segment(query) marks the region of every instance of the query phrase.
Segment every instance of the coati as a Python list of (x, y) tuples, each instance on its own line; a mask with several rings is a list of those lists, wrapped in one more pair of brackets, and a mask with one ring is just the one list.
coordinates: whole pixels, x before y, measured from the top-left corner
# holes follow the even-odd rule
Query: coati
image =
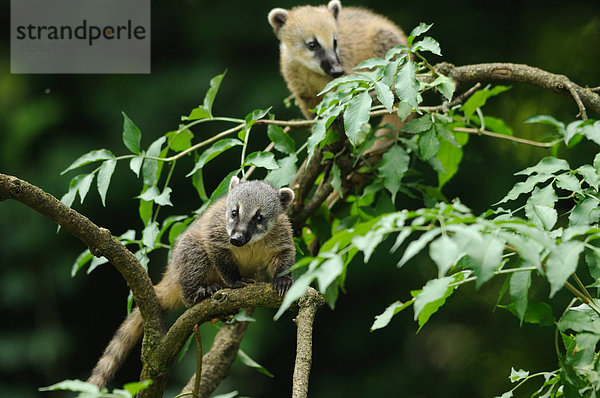
[[(275, 189), (265, 182), (259, 181), (242, 182), (234, 176), (230, 182), (228, 194), (215, 202), (179, 236), (173, 248), (170, 260), (161, 282), (154, 287), (163, 310), (173, 310), (184, 304), (189, 307), (225, 287), (239, 288), (255, 281), (271, 281), (275, 290), (282, 296), (294, 282), (290, 273), (281, 275), (295, 263), (295, 252), (291, 226), (286, 213), (287, 209), (294, 199), (294, 191), (288, 188)], [(118, 329), (87, 381), (103, 388), (107, 383), (143, 334), (142, 321), (139, 309), (135, 308)]]
[(331, 0), (327, 6), (301, 6), (286, 10), (278, 7), (269, 12), (268, 20), (280, 42), (280, 63), (281, 71), (288, 86), (300, 107), (303, 114), (308, 120), (315, 117), (309, 110), (315, 107), (321, 100), (317, 95), (329, 81), (344, 74), (352, 74), (354, 67), (364, 60), (375, 57), (384, 57), (388, 50), (400, 44), (406, 44), (406, 37), (401, 29), (388, 19), (363, 8), (347, 7), (343, 9), (339, 0)]

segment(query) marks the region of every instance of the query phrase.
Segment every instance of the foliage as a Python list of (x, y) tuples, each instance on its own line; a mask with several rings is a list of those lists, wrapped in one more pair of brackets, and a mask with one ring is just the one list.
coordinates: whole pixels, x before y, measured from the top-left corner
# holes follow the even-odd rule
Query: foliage
[(65, 391), (80, 392), (77, 396), (79, 398), (131, 398), (135, 397), (137, 393), (147, 388), (152, 382), (150, 381), (136, 382), (125, 384), (122, 389), (116, 389), (109, 393), (107, 389), (100, 390), (96, 385), (78, 380), (65, 380), (65, 381), (46, 387), (40, 388), (39, 391), (55, 391), (60, 390)]
[[(316, 107), (313, 131), (302, 146), (281, 127), (294, 124), (275, 120), (269, 109), (252, 111), (242, 119), (213, 116), (212, 104), (225, 74), (214, 77), (202, 104), (183, 117), (184, 124), (157, 139), (144, 149), (141, 129), (123, 112), (123, 143), (130, 153), (117, 156), (107, 149), (93, 150), (74, 161), (63, 173), (94, 164), (92, 171), (74, 176), (62, 201), (70, 207), (78, 196), (83, 203), (94, 180), (103, 205), (117, 164), (127, 160), (129, 168), (140, 180), (139, 213), (143, 226), (142, 231), (129, 230), (118, 238), (123, 244), (135, 247), (136, 257), (147, 267), (149, 252), (168, 248), (196, 215), (159, 216), (160, 207), (172, 206), (170, 182), (179, 159), (190, 156), (195, 164), (187, 174), (203, 204), (195, 213), (200, 213), (216, 198), (225, 193), (231, 177), (240, 173), (247, 179), (257, 167), (266, 170), (266, 180), (277, 187), (288, 185), (298, 170), (306, 147), (306, 157), (310, 159), (319, 147), (328, 166), (315, 183), (314, 190), (328, 178), (340, 195), (335, 201), (324, 203), (307, 221), (298, 242), (305, 255), (295, 265), (296, 282), (287, 293), (276, 319), (314, 283), (333, 309), (343, 287), (351, 262), (360, 252), (365, 263), (387, 238), (395, 239), (391, 252), (402, 250), (398, 270), (422, 253), (428, 254), (438, 274), (420, 288), (390, 304), (373, 322), (372, 331), (389, 326), (394, 316), (412, 306), (419, 331), (461, 286), (473, 282), (478, 289), (494, 278), (504, 279), (504, 288), (499, 292), (498, 305), (514, 314), (520, 322), (556, 327), (558, 370), (533, 374), (512, 370), (510, 379), (517, 387), (501, 396), (508, 397), (524, 382), (542, 375), (544, 382), (534, 396), (596, 396), (600, 378), (596, 347), (600, 337), (600, 303), (587, 288), (597, 287), (600, 274), (599, 218), (600, 154), (590, 163), (573, 168), (557, 155), (562, 141), (568, 149), (585, 138), (600, 145), (600, 122), (591, 120), (565, 124), (550, 116), (533, 116), (526, 123), (542, 123), (554, 127), (549, 136), (555, 154), (516, 174), (525, 181), (517, 182), (503, 199), (478, 216), (458, 200), (447, 201), (441, 189), (458, 172), (469, 134), (455, 131), (459, 127), (487, 128), (509, 137), (513, 131), (500, 119), (484, 115), (482, 109), (489, 99), (510, 89), (504, 86), (483, 87), (461, 103), (453, 103), (456, 88), (449, 78), (437, 72), (422, 54), (442, 55), (438, 42), (424, 35), (432, 25), (421, 24), (410, 33), (407, 46), (392, 48), (384, 58), (370, 59), (355, 67), (357, 73), (331, 81), (323, 90), (323, 101)], [(366, 153), (380, 137), (372, 116), (395, 113), (406, 124), (386, 137), (391, 140), (386, 151), (374, 165), (364, 160)], [(203, 184), (203, 168), (216, 157), (233, 150), (240, 150), (239, 164), (232, 168), (210, 196)], [(341, 156), (348, 150), (354, 167), (367, 181), (364, 185), (348, 189), (343, 183)], [(235, 126), (195, 145), (193, 128), (208, 122), (232, 122)], [(267, 125), (266, 134), (276, 149), (247, 153), (251, 137), (259, 125)], [(553, 315), (549, 300), (565, 287), (575, 298), (557, 319)], [(103, 262), (85, 250), (74, 263), (73, 275), (87, 265), (88, 273)], [(398, 210), (395, 204), (398, 193), (421, 200), (424, 208)], [(549, 290), (548, 299), (537, 302), (528, 297), (533, 283), (546, 283)], [(331, 152), (331, 144), (342, 140), (348, 143), (340, 152)], [(586, 288), (578, 275), (586, 271), (594, 282)], [(239, 360), (259, 369), (264, 369), (242, 353)], [(321, 249), (311, 257), (308, 248), (317, 241)], [(442, 105), (424, 106), (432, 97)]]

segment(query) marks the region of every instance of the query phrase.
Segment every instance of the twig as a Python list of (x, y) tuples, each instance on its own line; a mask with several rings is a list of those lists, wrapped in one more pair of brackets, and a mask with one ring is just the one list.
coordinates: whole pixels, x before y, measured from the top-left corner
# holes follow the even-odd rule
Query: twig
[(585, 107), (581, 100), (581, 99), (577, 92), (575, 88), (575, 86), (565, 75), (564, 78), (564, 83), (571, 95), (575, 101), (579, 109), (579, 112), (576, 117), (581, 117), (583, 121), (587, 121), (588, 119)]
[(593, 298), (580, 279), (576, 273), (571, 274), (584, 295), (590, 300), (593, 300)]
[(197, 323), (193, 329), (195, 337), (196, 343), (196, 371), (193, 391), (192, 396), (194, 398), (199, 398), (199, 391), (201, 379), (202, 369), (202, 342)]
[(469, 128), (455, 127), (453, 130), (457, 132), (463, 132), (467, 133), (472, 134), (484, 135), (492, 137), (511, 141), (523, 144), (539, 147), (549, 148), (555, 145), (561, 141), (554, 141), (545, 143), (543, 142), (534, 141), (512, 136), (496, 133), (489, 131), (485, 130), (481, 130), (474, 128)]

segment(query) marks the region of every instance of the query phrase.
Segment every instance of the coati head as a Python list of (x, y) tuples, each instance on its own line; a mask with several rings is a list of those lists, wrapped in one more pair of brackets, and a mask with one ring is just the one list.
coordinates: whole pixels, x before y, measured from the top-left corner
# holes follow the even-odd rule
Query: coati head
[(278, 190), (266, 183), (261, 181), (240, 182), (239, 178), (233, 177), (230, 182), (227, 200), (226, 228), (231, 244), (238, 247), (262, 239), (271, 230), (279, 215), (285, 212), (294, 198), (294, 191), (288, 188), (282, 188)]
[(340, 76), (344, 73), (344, 69), (339, 60), (337, 48), (337, 21), (341, 8), (340, 0), (331, 0), (326, 7), (301, 6), (293, 8), (289, 11), (281, 8), (274, 8), (268, 15), (268, 20), (280, 42), (281, 52), (285, 51), (292, 57), (309, 69), (321, 75), (328, 75), (335, 78)]

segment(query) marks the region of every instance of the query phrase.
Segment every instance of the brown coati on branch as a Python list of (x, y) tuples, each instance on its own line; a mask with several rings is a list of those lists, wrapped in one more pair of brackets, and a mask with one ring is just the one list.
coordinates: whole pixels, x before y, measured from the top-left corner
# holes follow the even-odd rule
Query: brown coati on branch
[(353, 68), (361, 62), (374, 57), (384, 57), (388, 50), (399, 45), (407, 45), (406, 37), (401, 29), (388, 19), (363, 8), (349, 7), (342, 8), (340, 0), (332, 0), (325, 6), (300, 6), (287, 10), (278, 7), (269, 12), (268, 20), (280, 42), (280, 62), (281, 72), (291, 92), (295, 98), (304, 116), (309, 120), (315, 116), (309, 110), (316, 107), (322, 98), (316, 95), (334, 78), (353, 73)]
[[(282, 296), (294, 282), (290, 273), (281, 275), (295, 263), (295, 250), (291, 226), (286, 213), (288, 207), (294, 199), (294, 192), (288, 188), (275, 189), (263, 181), (240, 182), (237, 177), (232, 177), (228, 194), (215, 202), (179, 236), (173, 248), (168, 266), (162, 280), (154, 287), (163, 311), (176, 309), (184, 305), (189, 307), (225, 287), (238, 288), (257, 281), (271, 281), (275, 290)], [(107, 383), (143, 334), (142, 320), (139, 309), (135, 308), (118, 329), (87, 381), (103, 388)]]

